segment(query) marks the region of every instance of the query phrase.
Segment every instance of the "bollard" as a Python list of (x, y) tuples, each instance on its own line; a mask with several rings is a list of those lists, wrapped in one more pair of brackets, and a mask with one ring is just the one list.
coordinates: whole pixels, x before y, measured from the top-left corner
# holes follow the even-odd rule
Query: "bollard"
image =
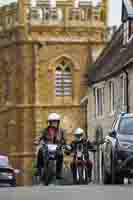
[(96, 180), (95, 178), (96, 183), (101, 183), (102, 179), (102, 173), (101, 164), (102, 154), (101, 150), (102, 151), (101, 147), (103, 139), (103, 131), (101, 126), (99, 126), (96, 128), (95, 137), (96, 152), (95, 159), (95, 174), (96, 172), (95, 176)]

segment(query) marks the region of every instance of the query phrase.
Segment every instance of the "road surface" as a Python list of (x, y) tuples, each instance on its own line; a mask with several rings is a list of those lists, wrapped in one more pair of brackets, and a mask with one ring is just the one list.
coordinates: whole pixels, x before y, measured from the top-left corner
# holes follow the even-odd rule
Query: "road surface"
[(89, 199), (96, 200), (132, 200), (133, 198), (133, 185), (115, 186), (111, 186), (95, 185), (91, 184), (87, 186), (56, 186), (52, 185), (48, 186), (49, 187), (38, 185), (40, 186), (25, 187), (21, 187), (11, 188), (1, 187), (0, 190), (0, 200), (53, 200), (81, 200), (91, 200)]

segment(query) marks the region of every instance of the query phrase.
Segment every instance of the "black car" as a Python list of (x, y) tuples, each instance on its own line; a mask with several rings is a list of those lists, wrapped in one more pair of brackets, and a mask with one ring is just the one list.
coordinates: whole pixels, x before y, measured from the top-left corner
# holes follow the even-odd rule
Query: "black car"
[(102, 171), (103, 183), (106, 184), (123, 184), (124, 182), (124, 178), (129, 178), (127, 179), (133, 178), (133, 114), (122, 113), (116, 118), (114, 122), (111, 130), (105, 138), (102, 150)]
[(14, 187), (16, 186), (16, 175), (18, 172), (19, 171), (15, 169), (10, 166), (8, 157), (3, 155), (0, 155), (0, 184), (9, 184)]

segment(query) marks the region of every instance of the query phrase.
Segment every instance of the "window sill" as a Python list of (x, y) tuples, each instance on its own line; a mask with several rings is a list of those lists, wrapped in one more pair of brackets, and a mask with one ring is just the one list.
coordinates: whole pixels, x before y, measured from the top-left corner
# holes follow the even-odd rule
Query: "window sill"
[(115, 115), (115, 111), (113, 111), (109, 113), (110, 118), (111, 117)]
[(96, 119), (99, 120), (104, 119), (105, 116), (104, 115), (98, 116), (96, 114)]

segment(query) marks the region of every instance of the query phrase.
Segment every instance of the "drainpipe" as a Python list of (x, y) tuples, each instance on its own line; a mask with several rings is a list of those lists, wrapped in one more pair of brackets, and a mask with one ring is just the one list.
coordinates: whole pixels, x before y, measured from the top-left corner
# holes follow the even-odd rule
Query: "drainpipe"
[(127, 113), (129, 113), (129, 94), (128, 89), (129, 83), (128, 74), (128, 73), (125, 69), (123, 70), (126, 75), (126, 94), (127, 98), (126, 99), (126, 103)]

